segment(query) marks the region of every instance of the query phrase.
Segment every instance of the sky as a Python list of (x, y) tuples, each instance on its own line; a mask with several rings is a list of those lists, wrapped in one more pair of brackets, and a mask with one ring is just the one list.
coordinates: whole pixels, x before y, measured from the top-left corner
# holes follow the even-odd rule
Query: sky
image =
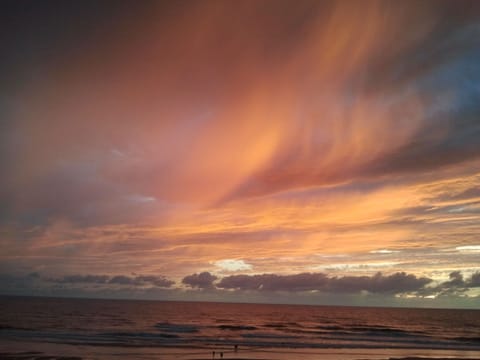
[(23, 295), (321, 304), (480, 308), (480, 11), (479, 1), (310, 1), (306, 0), (182, 1), (60, 1), (8, 0), (1, 3), (0, 112), (0, 294)]

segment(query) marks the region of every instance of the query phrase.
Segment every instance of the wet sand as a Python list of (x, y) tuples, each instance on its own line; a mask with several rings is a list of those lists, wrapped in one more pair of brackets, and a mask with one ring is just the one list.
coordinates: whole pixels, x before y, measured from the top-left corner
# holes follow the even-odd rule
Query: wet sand
[[(118, 347), (54, 344), (48, 343), (5, 341), (0, 340), (0, 359), (11, 360), (88, 360), (92, 359), (105, 360), (135, 359), (146, 360), (256, 360), (401, 360), (452, 360), (459, 359), (480, 360), (480, 351), (475, 351), (415, 349), (315, 349), (263, 348), (239, 348), (237, 352), (232, 347), (178, 348), (138, 347)], [(215, 350), (215, 357), (212, 356)]]

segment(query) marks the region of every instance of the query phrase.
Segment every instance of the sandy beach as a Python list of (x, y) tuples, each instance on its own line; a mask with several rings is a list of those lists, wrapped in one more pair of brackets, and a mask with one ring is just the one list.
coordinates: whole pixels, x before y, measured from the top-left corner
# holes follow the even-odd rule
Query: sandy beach
[(0, 359), (17, 360), (91, 360), (95, 359), (104, 360), (134, 359), (149, 360), (241, 360), (371, 360), (421, 360), (425, 359), (446, 360), (464, 359), (475, 360), (480, 360), (480, 353), (475, 351), (416, 349), (302, 349), (246, 348), (240, 349), (236, 352), (230, 348), (161, 348), (155, 347), (135, 348), (113, 348), (105, 346), (94, 346), (36, 343), (8, 341), (0, 341)]

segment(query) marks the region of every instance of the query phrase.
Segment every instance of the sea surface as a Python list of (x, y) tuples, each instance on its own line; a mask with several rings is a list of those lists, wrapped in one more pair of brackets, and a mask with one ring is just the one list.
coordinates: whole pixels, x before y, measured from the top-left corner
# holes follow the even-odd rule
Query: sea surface
[[(256, 358), (286, 358), (275, 354), (310, 354), (309, 358), (317, 358), (311, 354), (353, 353), (364, 354), (399, 354), (428, 355), (437, 353), (469, 358), (480, 357), (480, 310), (413, 309), (251, 304), (106, 300), (18, 297), (0, 297), (0, 358), (11, 358), (12, 354), (32, 353), (105, 359), (114, 358), (191, 358), (220, 359), (220, 353), (225, 359)], [(417, 350), (413, 353), (403, 350)]]

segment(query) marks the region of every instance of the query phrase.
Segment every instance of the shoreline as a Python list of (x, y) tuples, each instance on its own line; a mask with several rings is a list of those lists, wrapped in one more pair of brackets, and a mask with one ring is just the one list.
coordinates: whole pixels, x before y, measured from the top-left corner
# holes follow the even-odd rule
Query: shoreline
[(459, 360), (463, 359), (480, 360), (480, 351), (424, 349), (394, 349), (338, 348), (307, 349), (277, 348), (240, 348), (237, 352), (230, 348), (221, 347), (215, 348), (180, 348), (140, 347), (132, 348), (101, 346), (75, 345), (19, 341), (11, 340), (7, 341), (0, 340), (0, 359), (11, 360), (105, 360), (135, 359), (148, 360), (171, 360), (175, 359), (182, 360), (295, 360), (299, 359), (308, 360), (429, 360)]

